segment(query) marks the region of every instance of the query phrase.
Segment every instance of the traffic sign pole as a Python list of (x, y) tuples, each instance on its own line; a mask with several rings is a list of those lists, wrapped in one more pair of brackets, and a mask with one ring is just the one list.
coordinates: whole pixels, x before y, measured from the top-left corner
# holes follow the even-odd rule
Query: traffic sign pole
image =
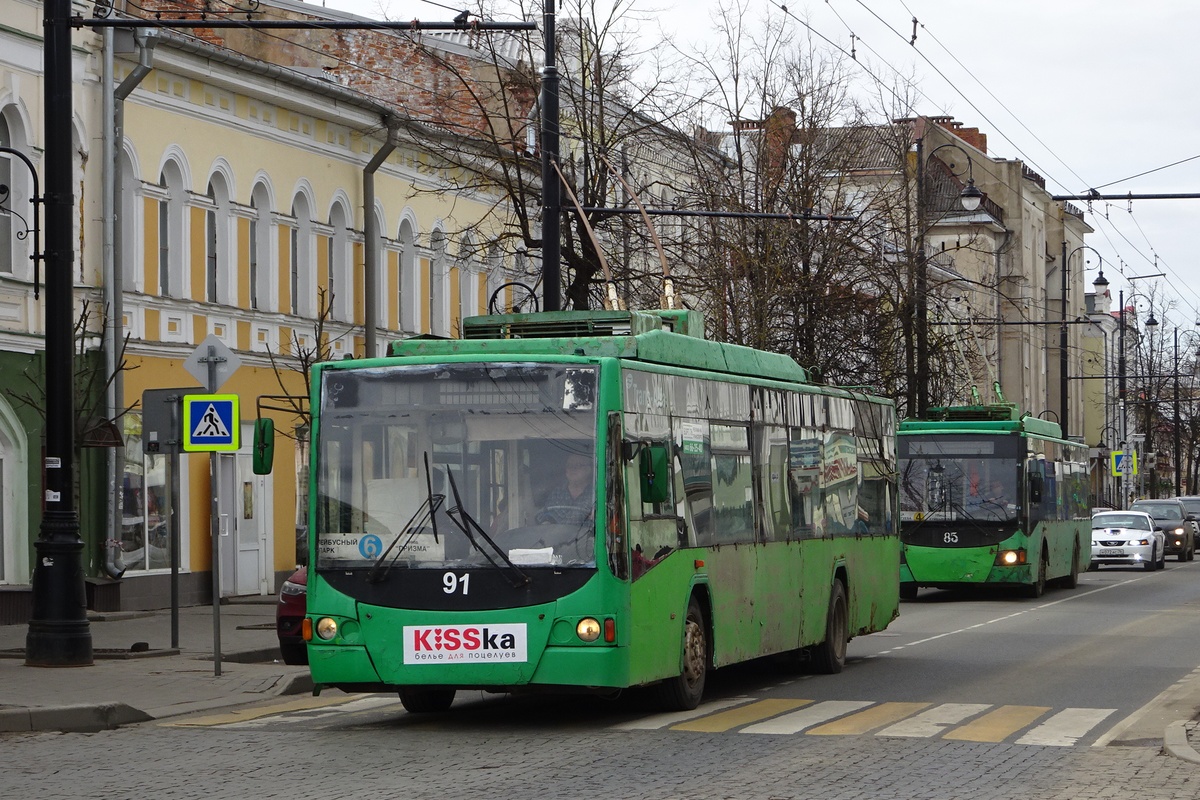
[[(219, 454), (215, 451), (210, 453), (210, 468), (212, 496), (210, 508), (210, 530), (212, 558), (213, 636), (213, 654), (214, 676), (222, 675), (221, 661), (220, 594), (220, 567), (219, 494), (221, 486)], [(217, 353), (217, 347), (212, 344), (207, 344), (207, 358), (208, 376), (207, 387), (210, 394), (215, 394), (218, 388), (218, 364), (226, 360)]]
[[(184, 362), (184, 368), (199, 381), (205, 384), (209, 394), (215, 394), (241, 363), (237, 355), (216, 336), (210, 333)], [(210, 531), (212, 558), (212, 580), (214, 640), (214, 675), (221, 676), (220, 612), (220, 557), (219, 496), (221, 489), (220, 460), (218, 453), (214, 448), (210, 454), (210, 469), (212, 496), (210, 511)], [(235, 431), (240, 421), (235, 412), (230, 424)], [(190, 420), (185, 419), (185, 425), (190, 426)]]

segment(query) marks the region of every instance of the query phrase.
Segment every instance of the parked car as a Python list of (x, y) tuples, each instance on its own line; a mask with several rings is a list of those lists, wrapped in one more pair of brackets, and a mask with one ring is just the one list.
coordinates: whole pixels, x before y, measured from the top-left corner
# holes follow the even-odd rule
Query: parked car
[(294, 665), (303, 665), (308, 663), (307, 645), (302, 635), (302, 625), (306, 612), (307, 568), (302, 565), (280, 586), (276, 614), (277, 632), (281, 656), (285, 664)]
[(1190, 523), (1196, 521), (1196, 517), (1188, 513), (1183, 503), (1177, 497), (1168, 499), (1138, 500), (1131, 504), (1130, 511), (1142, 511), (1148, 513), (1154, 518), (1156, 527), (1162, 530), (1166, 538), (1165, 553), (1169, 555), (1176, 555), (1179, 561), (1189, 561), (1194, 559), (1196, 537), (1193, 527)]
[(1130, 510), (1101, 512), (1093, 515), (1091, 537), (1091, 559), (1088, 569), (1093, 572), (1103, 565), (1140, 566), (1147, 570), (1161, 569), (1165, 564), (1165, 535), (1148, 513)]

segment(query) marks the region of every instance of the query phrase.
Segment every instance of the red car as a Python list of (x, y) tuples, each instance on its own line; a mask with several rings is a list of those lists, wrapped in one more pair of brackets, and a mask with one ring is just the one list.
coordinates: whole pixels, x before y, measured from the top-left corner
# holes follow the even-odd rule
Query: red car
[(283, 662), (290, 665), (308, 665), (307, 647), (302, 635), (302, 625), (306, 612), (307, 568), (302, 565), (280, 586), (276, 615), (279, 646)]

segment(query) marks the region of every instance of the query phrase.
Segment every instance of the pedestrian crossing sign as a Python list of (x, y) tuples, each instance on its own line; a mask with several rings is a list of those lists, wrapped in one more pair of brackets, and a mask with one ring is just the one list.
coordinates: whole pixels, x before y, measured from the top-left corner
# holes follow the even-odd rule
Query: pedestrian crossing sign
[(230, 394), (215, 394), (211, 395), (186, 395), (183, 399), (183, 451), (188, 452), (213, 452), (236, 451), (240, 448), (239, 433), (240, 427), (239, 396)]
[(1110, 459), (1111, 475), (1115, 477), (1124, 474), (1139, 475), (1137, 456), (1136, 451), (1132, 452), (1113, 451), (1110, 455)]

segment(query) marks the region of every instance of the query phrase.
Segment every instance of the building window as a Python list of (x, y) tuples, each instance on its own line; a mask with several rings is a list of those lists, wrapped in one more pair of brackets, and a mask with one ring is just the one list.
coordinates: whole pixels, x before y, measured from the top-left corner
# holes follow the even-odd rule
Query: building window
[[(142, 413), (129, 411), (122, 417), (123, 437), (125, 441), (121, 499), (122, 526), (120, 542), (121, 556), (127, 575), (131, 573), (168, 569), (170, 565), (170, 521), (167, 516), (169, 487), (167, 483), (166, 454), (144, 454), (142, 447)], [(183, 517), (177, 510), (173, 516), (176, 522)], [(187, 552), (187, 547), (182, 547), (180, 555)]]
[(254, 188), (251, 197), (252, 213), (249, 232), (249, 255), (251, 308), (258, 310), (277, 310), (278, 272), (272, 255), (274, 247), (274, 229), (271, 217), (271, 199), (265, 183), (258, 183)]
[(419, 324), (418, 309), (415, 299), (418, 295), (418, 282), (416, 240), (415, 232), (410, 222), (406, 220), (400, 225), (399, 236), (400, 248), (397, 279), (399, 324), (402, 332), (417, 333)]
[(210, 303), (218, 302), (217, 276), (218, 264), (217, 248), (218, 243), (216, 211), (210, 207), (205, 213), (206, 223), (205, 227), (206, 243), (205, 266), (206, 276), (206, 301)]
[(250, 299), (250, 309), (255, 310), (260, 310), (259, 297), (259, 272), (258, 253), (259, 245), (258, 222), (257, 218), (251, 218), (249, 222), (249, 239), (250, 243), (248, 256)]
[(289, 279), (290, 313), (294, 315), (299, 313), (298, 293), (299, 289), (299, 227), (292, 227), (289, 232), (290, 238)]

